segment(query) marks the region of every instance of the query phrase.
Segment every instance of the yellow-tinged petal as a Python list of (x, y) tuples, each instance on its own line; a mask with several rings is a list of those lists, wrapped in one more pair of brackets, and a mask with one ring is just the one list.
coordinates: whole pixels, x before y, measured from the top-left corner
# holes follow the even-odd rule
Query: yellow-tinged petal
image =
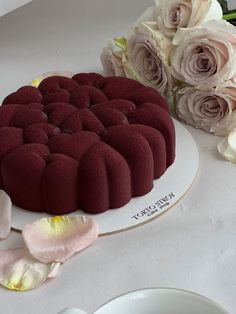
[(40, 84), (43, 79), (41, 78), (43, 77), (37, 77), (39, 78), (35, 78), (31, 83), (32, 86), (37, 88)]
[(25, 226), (22, 233), (26, 245), (31, 255), (35, 257), (38, 260), (44, 263), (48, 263), (57, 262), (62, 263), (64, 262), (76, 253), (91, 245), (97, 238), (99, 233), (98, 226), (95, 220), (89, 217), (83, 216), (75, 215), (73, 216), (59, 216), (43, 218), (31, 224)]
[(74, 73), (67, 71), (51, 71), (53, 72), (48, 72), (41, 75), (37, 77), (31, 82), (31, 86), (35, 87), (37, 88), (44, 79), (48, 77), (55, 76), (62, 76), (70, 78), (72, 78), (73, 75), (74, 77)]
[(30, 255), (26, 248), (17, 248), (19, 249), (6, 250), (0, 252), (0, 285), (1, 285), (8, 289), (18, 291), (26, 291), (31, 290), (39, 286), (48, 278), (54, 278), (57, 274), (60, 264), (61, 263), (44, 264), (40, 262)]

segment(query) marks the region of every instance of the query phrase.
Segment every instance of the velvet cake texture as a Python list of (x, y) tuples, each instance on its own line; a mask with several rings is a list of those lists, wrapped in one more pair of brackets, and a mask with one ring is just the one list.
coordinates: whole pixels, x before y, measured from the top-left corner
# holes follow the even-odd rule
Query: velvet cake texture
[(101, 213), (110, 208), (118, 208), (128, 203), (131, 197), (140, 196), (150, 192), (153, 186), (153, 180), (160, 178), (174, 161), (175, 157), (175, 129), (169, 113), (167, 102), (154, 89), (144, 86), (138, 82), (127, 78), (117, 77), (105, 77), (95, 73), (81, 73), (76, 75), (72, 79), (60, 76), (54, 76), (44, 79), (37, 88), (29, 86), (25, 86), (6, 97), (0, 109), (0, 188), (8, 193), (14, 204), (28, 210), (48, 213), (56, 215), (65, 214), (81, 209), (90, 213)]

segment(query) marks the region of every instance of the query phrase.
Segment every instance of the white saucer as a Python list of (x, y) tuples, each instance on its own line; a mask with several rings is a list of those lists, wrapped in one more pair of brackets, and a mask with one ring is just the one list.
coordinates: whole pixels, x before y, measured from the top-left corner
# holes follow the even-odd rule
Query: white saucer
[[(188, 291), (166, 288), (148, 288), (127, 293), (117, 297), (106, 303), (97, 309), (93, 314), (159, 314), (226, 314), (230, 314), (219, 305), (213, 301), (202, 296)], [(83, 311), (75, 308), (71, 308), (60, 312), (59, 314), (87, 314)]]
[[(118, 209), (107, 210), (105, 213), (95, 215), (91, 216), (96, 219), (100, 228), (100, 235), (105, 235), (126, 230), (143, 224), (159, 216), (164, 213), (174, 205), (180, 198), (184, 196), (191, 186), (197, 173), (199, 161), (198, 149), (194, 140), (186, 128), (179, 122), (174, 120), (176, 131), (176, 159), (174, 163), (160, 179), (154, 181), (154, 186), (151, 192), (145, 195), (145, 196), (133, 198), (128, 204)], [(24, 210), (17, 207), (13, 208), (12, 226), (14, 229), (21, 230), (25, 225), (48, 215), (43, 213), (37, 213)], [(86, 214), (79, 210), (72, 214)]]

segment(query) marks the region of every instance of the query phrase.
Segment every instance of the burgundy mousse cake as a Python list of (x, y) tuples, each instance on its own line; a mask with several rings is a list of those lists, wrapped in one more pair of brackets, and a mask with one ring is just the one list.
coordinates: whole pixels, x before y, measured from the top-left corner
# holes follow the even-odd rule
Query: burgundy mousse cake
[(105, 77), (95, 73), (82, 73), (75, 75), (72, 79), (61, 76), (54, 76), (44, 79), (37, 88), (30, 86), (25, 86), (6, 97), (0, 109), (0, 188), (7, 192), (15, 205), (31, 211), (45, 212), (56, 215), (65, 214), (81, 209), (89, 213), (101, 213), (110, 208), (118, 208), (129, 202), (132, 197), (145, 195), (153, 188), (153, 180), (162, 176), (175, 159), (175, 132), (174, 125), (169, 113), (167, 102), (154, 89), (144, 86), (138, 82), (127, 78), (117, 77)]

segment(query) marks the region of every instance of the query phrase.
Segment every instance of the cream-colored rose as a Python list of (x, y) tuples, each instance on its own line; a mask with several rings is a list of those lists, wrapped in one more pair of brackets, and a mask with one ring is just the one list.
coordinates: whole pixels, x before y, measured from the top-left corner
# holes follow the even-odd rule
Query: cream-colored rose
[(176, 34), (173, 40), (173, 43), (176, 47), (171, 57), (172, 71), (173, 74), (176, 79), (191, 85), (205, 85), (213, 87), (224, 81), (231, 79), (236, 75), (236, 28), (227, 22), (222, 20), (223, 21), (210, 21), (204, 24), (202, 27), (185, 30), (179, 30)]
[(127, 77), (138, 80), (143, 84), (154, 88), (164, 95), (168, 95), (173, 85), (173, 77), (172, 77), (169, 65), (169, 56), (172, 48), (170, 40), (157, 30), (157, 24), (154, 22), (148, 22), (146, 23), (141, 23), (133, 28), (127, 40), (127, 48), (126, 57), (123, 55), (123, 61), (125, 72)]
[(123, 49), (119, 48), (116, 44), (114, 40), (109, 40), (106, 46), (107, 47), (104, 47), (100, 57), (102, 65), (104, 70), (104, 74), (108, 76), (125, 76), (125, 74), (123, 65), (122, 60), (122, 56), (124, 52)]
[(217, 88), (208, 88), (206, 87), (202, 88), (186, 87), (178, 90), (175, 95), (176, 111), (178, 117), (188, 124), (214, 134), (225, 136), (236, 127), (236, 82), (230, 81)]
[[(216, 19), (222, 19), (222, 15), (223, 15), (221, 7), (217, 0), (156, 0), (156, 19), (158, 23), (159, 30), (167, 36), (173, 36), (178, 28), (183, 28), (196, 27), (209, 20)], [(149, 16), (151, 16), (150, 11), (149, 12)]]

